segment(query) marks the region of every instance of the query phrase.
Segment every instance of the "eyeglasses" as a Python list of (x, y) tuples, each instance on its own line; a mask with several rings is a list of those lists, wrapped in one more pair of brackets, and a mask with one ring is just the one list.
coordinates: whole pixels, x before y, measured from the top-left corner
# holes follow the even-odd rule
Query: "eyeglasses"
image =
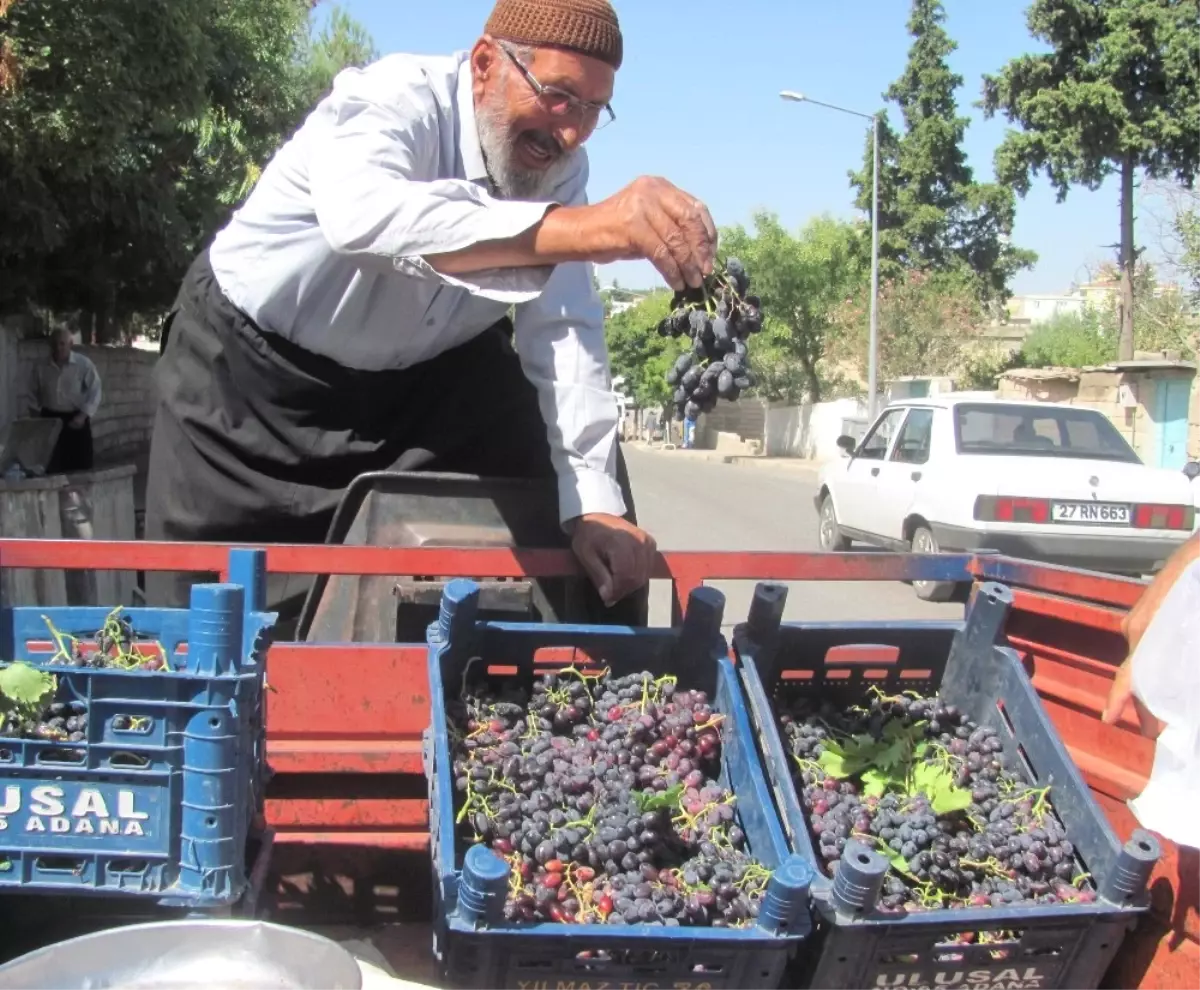
[(604, 128), (615, 120), (615, 114), (609, 103), (600, 104), (582, 100), (572, 94), (553, 86), (547, 86), (540, 83), (527, 67), (506, 45), (498, 45), (521, 72), (535, 93), (540, 103), (554, 117), (577, 117), (583, 126), (596, 130)]

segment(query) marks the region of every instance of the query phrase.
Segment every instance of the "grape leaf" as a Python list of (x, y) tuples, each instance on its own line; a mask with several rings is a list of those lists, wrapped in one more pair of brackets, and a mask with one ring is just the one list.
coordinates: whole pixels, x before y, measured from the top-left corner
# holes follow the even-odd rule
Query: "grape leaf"
[(951, 783), (949, 787), (940, 791), (937, 795), (932, 797), (931, 806), (935, 814), (943, 815), (958, 811), (964, 810), (970, 806), (973, 799), (970, 791), (956, 786)]
[(842, 779), (852, 776), (858, 769), (857, 763), (844, 755), (835, 753), (827, 749), (817, 757), (817, 762), (830, 777)]
[(881, 797), (888, 788), (898, 782), (892, 777), (878, 769), (870, 769), (863, 773), (862, 777), (863, 789), (863, 795)]
[(46, 704), (53, 698), (56, 686), (55, 676), (22, 662), (13, 662), (0, 670), (0, 694), (14, 707), (36, 708)]
[(678, 802), (684, 791), (684, 785), (681, 783), (661, 792), (634, 791), (632, 795), (641, 813), (651, 812), (674, 807)]
[(908, 861), (900, 852), (893, 850), (890, 846), (886, 846), (884, 851), (892, 866), (896, 871), (905, 874), (909, 874), (910, 870)]
[(925, 792), (936, 815), (942, 815), (967, 808), (972, 802), (971, 792), (956, 785), (953, 776), (945, 767), (934, 764), (922, 763), (915, 767), (913, 773), (913, 790)]
[(822, 739), (823, 752), (818, 756), (817, 761), (830, 776), (838, 778), (851, 777), (876, 763), (880, 745), (871, 737), (866, 735), (858, 735), (845, 740), (842, 744), (830, 739)]
[(895, 768), (906, 762), (905, 746), (903, 739), (897, 739), (878, 750), (875, 756), (874, 764), (885, 769)]

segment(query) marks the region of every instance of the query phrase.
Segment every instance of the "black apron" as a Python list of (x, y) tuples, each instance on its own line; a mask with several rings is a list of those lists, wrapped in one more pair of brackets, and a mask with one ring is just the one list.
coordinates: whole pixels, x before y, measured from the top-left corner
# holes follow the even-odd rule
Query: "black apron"
[(78, 412), (60, 412), (42, 408), (39, 415), (44, 418), (56, 418), (62, 421), (62, 427), (49, 463), (46, 468), (46, 474), (65, 474), (92, 470), (94, 461), (93, 440), (90, 417), (86, 418), (82, 426), (73, 429), (69, 421), (76, 416)]
[[(454, 472), (488, 477), (555, 478), (547, 433), (535, 389), (524, 374), (511, 343), (512, 325), (507, 319), (473, 339), (422, 364), (401, 370), (363, 371), (349, 369), (259, 328), (228, 300), (217, 283), (205, 251), (193, 264), (164, 326), (163, 352), (155, 371), (158, 403), (150, 453), (145, 532), (148, 540), (246, 543), (324, 543), (335, 508), (348, 484), (361, 473), (384, 470)], [(147, 595), (152, 604), (184, 606), (195, 574), (147, 573)], [(267, 582), (270, 607), (294, 615), (313, 579), (308, 575), (272, 575)], [(648, 589), (603, 612), (601, 621), (638, 625), (646, 623)], [(636, 520), (624, 459), (618, 454), (619, 479), (631, 522)]]

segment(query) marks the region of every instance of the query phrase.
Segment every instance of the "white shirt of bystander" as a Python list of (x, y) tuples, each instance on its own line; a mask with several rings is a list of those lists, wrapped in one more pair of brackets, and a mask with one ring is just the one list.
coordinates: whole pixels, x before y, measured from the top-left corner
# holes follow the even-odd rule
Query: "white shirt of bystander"
[(32, 396), (33, 411), (37, 412), (43, 409), (58, 413), (82, 413), (93, 420), (100, 406), (102, 394), (100, 377), (94, 363), (86, 356), (76, 351), (71, 351), (65, 364), (61, 367), (48, 357), (38, 362), (33, 369)]

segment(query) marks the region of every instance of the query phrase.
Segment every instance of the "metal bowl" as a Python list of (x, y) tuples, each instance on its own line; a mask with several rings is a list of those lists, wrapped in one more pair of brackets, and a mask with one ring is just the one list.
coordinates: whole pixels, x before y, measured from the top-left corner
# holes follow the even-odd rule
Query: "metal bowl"
[(79, 990), (195, 990), (255, 988), (289, 990), (361, 990), (363, 975), (354, 957), (337, 943), (306, 931), (257, 921), (221, 920), (188, 920), (142, 924), (107, 930), (47, 946), (0, 966), (0, 988)]

